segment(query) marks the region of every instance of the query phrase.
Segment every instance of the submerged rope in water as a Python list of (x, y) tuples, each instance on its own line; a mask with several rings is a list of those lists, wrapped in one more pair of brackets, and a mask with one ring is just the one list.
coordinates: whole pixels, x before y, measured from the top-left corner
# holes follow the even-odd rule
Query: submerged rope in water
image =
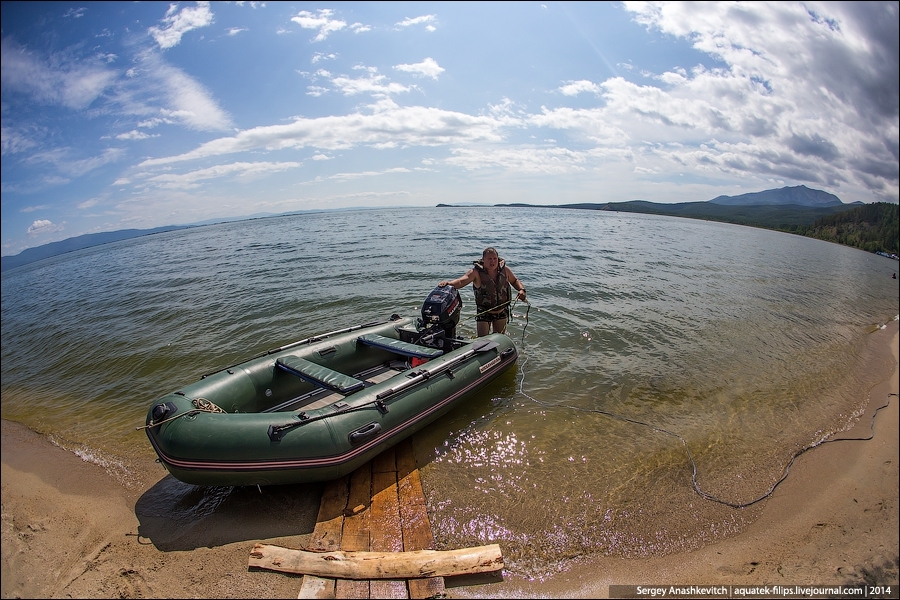
[(591, 409), (561, 404), (553, 404), (540, 401), (524, 392), (525, 371), (523, 367), (527, 361), (526, 357), (520, 364), (519, 371), (522, 375), (519, 386), (519, 393), (537, 404), (546, 408), (562, 408), (584, 412), (600, 414), (622, 421), (646, 427), (663, 434), (677, 438), (682, 443), (692, 468), (692, 485), (695, 492), (704, 499), (734, 508), (745, 508), (753, 505), (771, 496), (779, 485), (787, 479), (792, 465), (799, 456), (814, 448), (828, 443), (844, 441), (868, 441), (874, 438), (874, 429), (875, 419), (879, 411), (889, 406), (891, 396), (898, 396), (892, 392), (888, 394), (888, 399), (884, 405), (880, 406), (873, 412), (870, 424), (871, 436), (863, 438), (837, 438), (821, 440), (808, 445), (795, 452), (785, 467), (781, 476), (768, 490), (765, 494), (749, 502), (731, 502), (717, 497), (702, 490), (697, 482), (698, 470), (696, 463), (685, 439), (679, 434), (646, 422), (634, 419), (600, 409)]

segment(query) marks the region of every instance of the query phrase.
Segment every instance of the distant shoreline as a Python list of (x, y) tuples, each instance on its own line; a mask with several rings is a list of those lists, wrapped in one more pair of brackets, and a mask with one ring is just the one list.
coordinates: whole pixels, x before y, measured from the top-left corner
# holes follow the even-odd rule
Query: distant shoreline
[[(836, 196), (829, 204), (810, 205), (779, 203), (772, 202), (753, 205), (731, 203), (732, 197), (721, 197), (708, 201), (665, 204), (639, 200), (624, 202), (535, 205), (521, 203), (503, 204), (454, 204), (438, 203), (435, 208), (479, 208), (504, 207), (544, 209), (548, 208), (638, 213), (709, 220), (795, 233), (786, 227), (808, 227), (821, 218), (845, 212), (866, 205), (861, 203), (844, 204)], [(275, 218), (313, 212), (330, 212), (334, 210), (379, 210), (391, 207), (362, 208), (352, 208), (294, 212), (271, 215), (257, 215), (185, 225), (174, 225), (148, 229), (133, 229), (87, 234), (27, 249), (16, 255), (0, 257), (0, 272), (70, 252), (105, 244), (155, 234), (216, 224), (265, 218)], [(751, 198), (772, 192), (795, 191), (796, 187), (744, 195)], [(730, 200), (716, 202), (722, 198)], [(819, 191), (805, 189), (810, 192)]]
[(86, 234), (26, 249), (18, 254), (0, 257), (0, 272), (63, 254), (110, 243), (173, 231), (236, 222), (267, 218), (276, 218), (311, 213), (356, 210), (374, 210), (385, 209), (391, 207), (379, 207), (370, 209), (363, 207), (298, 211), (279, 214), (250, 215), (242, 217), (217, 219), (184, 225), (171, 225), (148, 229), (132, 229)]

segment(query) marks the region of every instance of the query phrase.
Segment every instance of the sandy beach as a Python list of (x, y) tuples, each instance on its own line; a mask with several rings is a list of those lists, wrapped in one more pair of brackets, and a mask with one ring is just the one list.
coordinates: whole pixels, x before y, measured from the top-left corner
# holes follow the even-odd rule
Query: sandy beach
[[(250, 549), (257, 541), (297, 548), (305, 546), (315, 521), (317, 503), (276, 497), (263, 512), (244, 510), (221, 511), (196, 526), (175, 523), (179, 531), (165, 531), (166, 524), (141, 521), (136, 504), (149, 501), (144, 489), (125, 489), (99, 466), (84, 461), (16, 423), (2, 421), (2, 598), (133, 598), (298, 597), (300, 577), (247, 569)], [(898, 321), (874, 332), (868, 409), (853, 428), (839, 437), (869, 438), (873, 411), (888, 403), (875, 417), (873, 440), (827, 443), (801, 455), (791, 469), (790, 476), (767, 501), (761, 517), (740, 534), (693, 552), (643, 559), (589, 557), (548, 581), (526, 581), (510, 577), (487, 585), (448, 587), (447, 597), (610, 597), (609, 585), (764, 585), (891, 584), (891, 598), (898, 595)]]

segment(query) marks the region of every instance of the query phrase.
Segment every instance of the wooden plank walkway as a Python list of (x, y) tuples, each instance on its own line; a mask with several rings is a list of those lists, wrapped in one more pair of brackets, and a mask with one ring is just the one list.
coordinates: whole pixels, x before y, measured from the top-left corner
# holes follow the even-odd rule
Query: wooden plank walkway
[[(426, 509), (424, 494), (410, 441), (405, 440), (347, 476), (326, 485), (321, 502), (317, 521), (308, 546), (309, 550), (331, 551), (338, 550), (395, 552), (433, 549), (434, 540)], [(429, 598), (444, 596), (444, 578), (358, 581), (328, 579), (305, 575), (298, 598)]]

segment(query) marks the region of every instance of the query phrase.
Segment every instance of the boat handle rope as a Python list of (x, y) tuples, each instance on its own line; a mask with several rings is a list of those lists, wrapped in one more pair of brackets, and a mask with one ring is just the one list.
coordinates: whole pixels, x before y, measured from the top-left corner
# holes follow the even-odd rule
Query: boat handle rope
[[(870, 425), (871, 436), (856, 438), (843, 438), (821, 439), (805, 446), (794, 453), (784, 468), (781, 477), (761, 496), (748, 502), (731, 502), (717, 497), (702, 490), (697, 481), (698, 469), (693, 456), (684, 437), (676, 433), (652, 424), (600, 409), (591, 409), (563, 404), (553, 404), (540, 401), (524, 392), (524, 384), (525, 376), (524, 365), (527, 361), (527, 356), (520, 364), (519, 371), (522, 375), (519, 387), (519, 393), (528, 398), (537, 404), (546, 408), (564, 408), (577, 411), (601, 414), (622, 421), (646, 427), (658, 432), (677, 438), (682, 443), (692, 468), (692, 485), (695, 492), (703, 499), (739, 509), (751, 506), (771, 496), (779, 485), (787, 479), (792, 465), (799, 456), (812, 449), (827, 443), (846, 441), (868, 441), (874, 439), (874, 429), (875, 419), (878, 413), (889, 406), (891, 397), (899, 394), (892, 392), (888, 393), (886, 403), (875, 409), (872, 415)], [(873, 385), (869, 392), (876, 386)]]

